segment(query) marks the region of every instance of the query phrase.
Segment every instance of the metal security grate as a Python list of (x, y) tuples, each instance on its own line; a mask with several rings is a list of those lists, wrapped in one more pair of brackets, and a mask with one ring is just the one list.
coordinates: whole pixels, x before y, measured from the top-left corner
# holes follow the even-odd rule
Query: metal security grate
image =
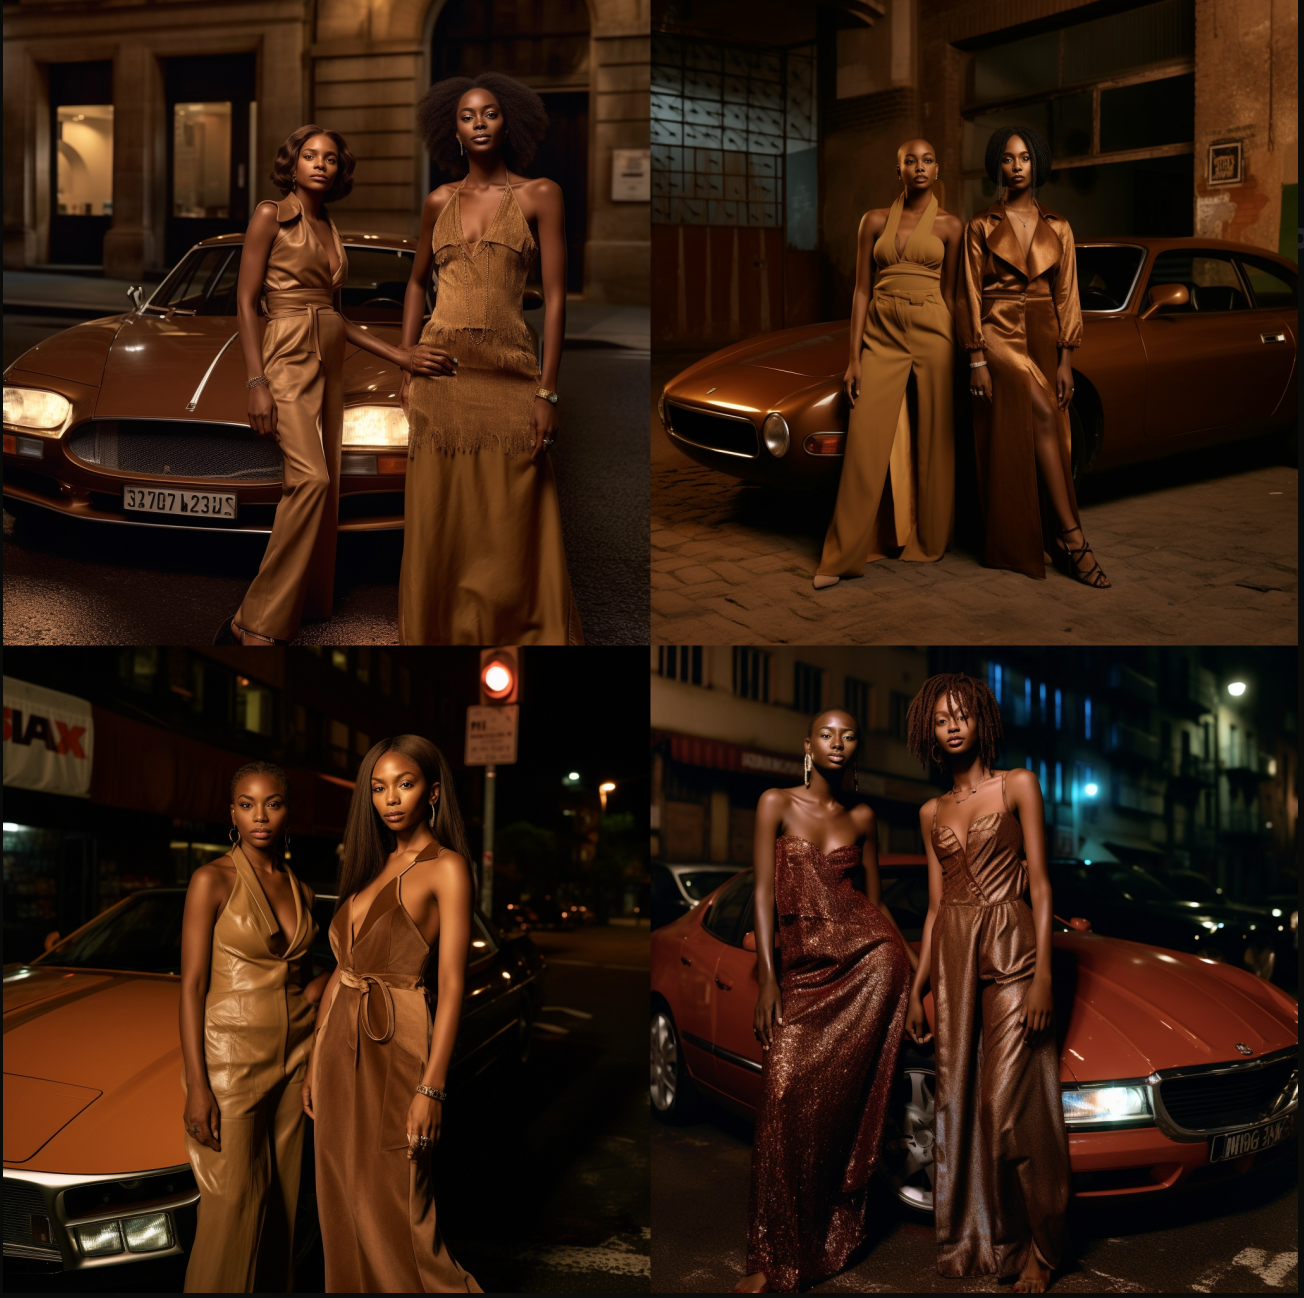
[(179, 478), (262, 483), (276, 483), (282, 479), (282, 456), (275, 442), (257, 436), (247, 426), (179, 421), (93, 421), (75, 430), (68, 442), (69, 453), (86, 464), (154, 478)]
[(750, 420), (727, 417), (678, 405), (674, 403), (666, 403), (672, 430), (685, 440), (702, 447), (718, 450), (741, 456), (756, 457), (759, 447), (755, 426)]
[(1262, 1068), (1250, 1068), (1243, 1071), (1164, 1080), (1159, 1087), (1164, 1106), (1175, 1123), (1188, 1130), (1199, 1131), (1255, 1122), (1266, 1115), (1274, 1102), (1290, 1082), (1297, 1069), (1297, 1061), (1286, 1059)]
[[(49, 1213), (39, 1187), (5, 1178), (3, 1188), (3, 1244), (31, 1249), (33, 1245), (30, 1217), (34, 1214), (45, 1216)], [(57, 1250), (49, 1249), (52, 1255), (57, 1256)]]

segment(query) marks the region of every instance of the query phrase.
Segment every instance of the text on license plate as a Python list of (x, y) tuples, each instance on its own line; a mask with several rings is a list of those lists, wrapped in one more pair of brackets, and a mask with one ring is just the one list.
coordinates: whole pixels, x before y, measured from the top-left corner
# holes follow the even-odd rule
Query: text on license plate
[(173, 488), (160, 488), (129, 484), (124, 487), (124, 507), (129, 510), (228, 519), (236, 518), (236, 496), (232, 493), (207, 492)]
[(1289, 1139), (1296, 1133), (1296, 1115), (1292, 1114), (1273, 1122), (1240, 1131), (1222, 1134), (1211, 1138), (1209, 1159), (1211, 1163), (1241, 1157), (1268, 1149)]

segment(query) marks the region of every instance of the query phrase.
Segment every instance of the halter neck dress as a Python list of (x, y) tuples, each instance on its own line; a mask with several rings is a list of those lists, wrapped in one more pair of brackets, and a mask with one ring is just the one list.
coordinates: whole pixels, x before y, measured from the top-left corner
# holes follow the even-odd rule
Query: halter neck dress
[(305, 1118), (300, 1095), (312, 1039), (316, 1011), (302, 994), (302, 966), (318, 930), (294, 873), (285, 867), (295, 900), (296, 922), (281, 954), (271, 950), (281, 929), (273, 908), (240, 846), (229, 853), (236, 872), (231, 895), (214, 924), (204, 1022), (204, 1057), (209, 1086), (220, 1108), (220, 1153), (186, 1136), (185, 1143), (200, 1191), (196, 1238), (186, 1267), (185, 1292), (285, 1291), (292, 1286), (291, 1261)]
[(862, 853), (855, 844), (825, 854), (805, 839), (786, 835), (775, 842), (775, 884), (784, 1022), (774, 1028), (773, 1044), (765, 1053), (755, 1129), (746, 1273), (764, 1272), (769, 1291), (789, 1291), (839, 1271), (866, 1236), (866, 1187), (877, 1163), (892, 1078), (903, 1029), (910, 975), (909, 957), (895, 929), (851, 882)]
[(456, 375), (412, 378), (409, 391), (410, 447), (405, 499), (405, 533), (399, 597), (400, 640), (405, 644), (583, 644), (583, 637), (567, 571), (558, 501), (549, 451), (536, 467), (529, 461), (534, 445), (531, 422), (541, 371), (521, 305), (526, 278), (538, 248), (510, 183), (506, 185), (493, 219), (473, 248), (465, 240), (460, 214), (461, 182), (440, 213), (431, 238), (438, 281), (435, 309), (420, 338), (458, 358)]
[(1036, 945), (1033, 916), (1023, 897), (1028, 885), (1021, 828), (1006, 799), (1006, 773), (1001, 773), (999, 806), (971, 821), (964, 842), (934, 814), (930, 837), (943, 873), (943, 894), (932, 932), (932, 981), (935, 1001), (936, 1093), (936, 1174), (934, 1194), (938, 1271), (944, 1276), (1019, 1275), (1033, 1247), (1046, 1265), (1058, 1266), (1064, 1239), (1064, 1218), (1069, 1195), (1068, 1147), (1062, 1112), (1059, 1057), (1053, 1028), (1025, 1043), (1019, 1017), (1035, 967)]
[[(946, 246), (932, 231), (939, 206), (933, 196), (899, 252), (897, 238), (905, 194), (892, 203), (884, 231), (873, 247), (875, 276), (862, 339), (860, 395), (850, 413), (837, 501), (817, 573), (850, 578), (862, 575), (865, 564), (900, 546), (904, 561), (936, 561), (951, 545), (954, 531), (953, 322), (941, 295), (941, 272)], [(908, 393), (912, 375), (915, 395), (913, 418)]]

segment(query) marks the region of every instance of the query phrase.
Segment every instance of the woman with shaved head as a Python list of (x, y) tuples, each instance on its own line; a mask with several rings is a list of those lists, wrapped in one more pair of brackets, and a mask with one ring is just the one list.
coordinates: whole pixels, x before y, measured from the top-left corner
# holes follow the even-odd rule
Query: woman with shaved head
[[(747, 1270), (734, 1292), (795, 1291), (839, 1271), (866, 1237), (867, 1186), (878, 1159), (889, 1090), (902, 1033), (910, 969), (914, 959), (880, 896), (874, 812), (853, 799), (859, 730), (849, 713), (834, 709), (815, 715), (804, 743), (804, 782), (799, 787), (767, 790), (758, 803), (755, 836), (755, 926), (759, 991), (753, 1024), (765, 1056), (754, 1143)], [(853, 887), (853, 875), (863, 859), (865, 892)], [(775, 973), (775, 914), (783, 977)]]
[[(860, 223), (849, 360), (843, 383), (851, 408), (837, 502), (814, 580), (816, 589), (862, 574), (866, 562), (896, 551), (907, 561), (937, 561), (951, 545), (954, 527), (954, 452), (952, 382), (955, 291), (963, 231), (959, 218), (941, 211), (933, 190), (940, 172), (936, 152), (928, 141), (916, 138), (900, 145), (896, 172), (904, 188), (890, 208), (867, 211)], [(908, 393), (913, 383), (915, 418), (911, 420)]]

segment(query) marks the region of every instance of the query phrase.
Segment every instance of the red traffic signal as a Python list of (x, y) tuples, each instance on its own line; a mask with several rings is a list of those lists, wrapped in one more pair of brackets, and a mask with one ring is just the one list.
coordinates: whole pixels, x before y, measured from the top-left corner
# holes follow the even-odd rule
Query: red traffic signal
[(512, 704), (519, 702), (520, 686), (520, 670), (519, 649), (515, 647), (481, 649), (479, 684), (481, 705)]

